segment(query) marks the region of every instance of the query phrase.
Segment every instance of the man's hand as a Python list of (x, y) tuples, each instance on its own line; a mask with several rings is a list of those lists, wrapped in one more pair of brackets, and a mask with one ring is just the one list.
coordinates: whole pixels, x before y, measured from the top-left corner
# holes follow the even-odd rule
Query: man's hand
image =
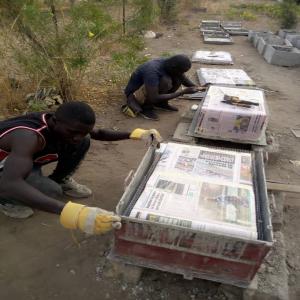
[(103, 234), (113, 229), (121, 229), (121, 218), (113, 213), (96, 207), (88, 207), (80, 204), (74, 203), (70, 201), (64, 207), (61, 213), (60, 217), (60, 221), (62, 225), (66, 228), (71, 229), (79, 229), (84, 232), (90, 234)]
[(193, 94), (202, 90), (204, 89), (200, 87), (192, 86), (194, 87), (189, 87), (185, 88), (182, 90), (182, 94)]
[(137, 128), (132, 131), (130, 135), (130, 139), (133, 139), (144, 140), (151, 144), (151, 143), (156, 142), (160, 143), (163, 140), (159, 132), (155, 129), (144, 130), (144, 129)]

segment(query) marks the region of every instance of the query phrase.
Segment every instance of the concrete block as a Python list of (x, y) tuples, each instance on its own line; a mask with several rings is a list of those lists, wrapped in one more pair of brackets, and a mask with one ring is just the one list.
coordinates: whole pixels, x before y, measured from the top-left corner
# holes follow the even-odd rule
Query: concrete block
[(257, 47), (257, 44), (260, 37), (265, 38), (273, 34), (271, 33), (273, 32), (265, 31), (259, 31), (261, 32), (256, 32), (254, 35), (253, 40), (252, 42), (254, 47)]
[(224, 28), (230, 35), (237, 36), (248, 36), (248, 30), (243, 28), (232, 28), (226, 27)]
[(201, 26), (204, 27), (220, 27), (221, 23), (220, 21), (216, 20), (202, 20), (201, 22)]
[(256, 36), (257, 31), (249, 30), (248, 35), (248, 39), (252, 44), (255, 34)]
[(291, 44), (287, 41), (284, 39), (280, 38), (280, 37), (273, 34), (269, 34), (267, 35), (262, 37), (258, 37), (258, 41), (257, 42), (256, 47), (260, 55), (263, 55), (265, 51), (266, 47), (267, 44), (276, 45), (284, 45), (291, 46)]
[(296, 33), (300, 34), (300, 32), (295, 31), (297, 30), (291, 29), (280, 29), (278, 33), (278, 34), (280, 37), (285, 39), (287, 34), (295, 33), (298, 34)]
[(192, 137), (187, 135), (190, 125), (190, 123), (182, 122), (180, 122), (177, 126), (172, 138), (172, 140), (187, 143), (194, 143), (195, 139)]
[(261, 36), (258, 40), (257, 47), (258, 53), (261, 55), (263, 55), (266, 47), (267, 43)]
[(237, 28), (241, 28), (242, 26), (242, 22), (238, 21), (222, 21), (221, 24), (222, 27), (228, 27), (233, 28), (233, 27)]
[(274, 65), (283, 66), (295, 66), (300, 65), (300, 51), (296, 48), (288, 46), (283, 46), (271, 45), (267, 44), (264, 54), (264, 57), (267, 62)]
[(299, 40), (300, 42), (300, 33), (298, 34), (287, 34), (286, 36), (286, 40), (288, 40), (292, 45), (292, 46), (296, 47), (296, 46), (298, 42)]
[(214, 33), (212, 34), (205, 34), (203, 35), (204, 43), (211, 44), (233, 44), (233, 40), (232, 39), (229, 35), (230, 34), (224, 33)]
[(282, 232), (277, 232), (274, 234), (275, 240), (274, 246), (262, 265), (257, 274), (248, 288), (243, 291), (243, 300), (289, 300), (288, 279), (288, 272), (286, 264), (286, 253), (284, 239)]

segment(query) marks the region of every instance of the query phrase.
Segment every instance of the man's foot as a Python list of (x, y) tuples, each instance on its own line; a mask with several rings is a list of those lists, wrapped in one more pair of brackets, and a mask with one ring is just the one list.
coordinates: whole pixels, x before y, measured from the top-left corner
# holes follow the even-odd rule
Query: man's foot
[(142, 117), (149, 120), (153, 120), (158, 121), (159, 119), (159, 118), (155, 112), (151, 109), (145, 109), (139, 113)]
[(92, 191), (86, 186), (78, 183), (71, 177), (66, 178), (61, 185), (63, 192), (66, 195), (75, 198), (84, 198), (88, 197), (92, 195)]
[(13, 218), (23, 219), (28, 218), (34, 214), (34, 212), (30, 207), (22, 205), (13, 204), (9, 203), (4, 203), (6, 204), (0, 204), (0, 211), (7, 216)]
[(174, 106), (172, 106), (167, 103), (159, 103), (161, 104), (157, 104), (156, 103), (155, 108), (165, 111), (178, 111), (178, 108)]

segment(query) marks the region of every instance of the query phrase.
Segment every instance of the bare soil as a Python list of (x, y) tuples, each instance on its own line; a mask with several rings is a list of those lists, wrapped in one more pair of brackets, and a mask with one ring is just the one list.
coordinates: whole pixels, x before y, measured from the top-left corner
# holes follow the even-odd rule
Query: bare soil
[[(202, 280), (186, 281), (181, 276), (150, 270), (145, 270), (141, 281), (138, 285), (128, 284), (121, 278), (107, 278), (104, 271), (107, 266), (106, 254), (110, 246), (112, 235), (88, 237), (80, 233), (71, 233), (60, 226), (58, 216), (36, 211), (35, 215), (27, 220), (12, 220), (0, 214), (0, 299), (40, 300), (65, 299), (130, 299), (227, 299), (219, 288), (219, 284)], [(145, 53), (157, 58), (164, 52), (192, 54), (196, 50), (204, 49), (229, 51), (233, 55), (235, 68), (243, 68), (258, 85), (265, 89), (270, 112), (270, 130), (280, 142), (280, 152), (271, 155), (267, 168), (267, 179), (296, 184), (300, 183), (300, 167), (292, 165), (289, 160), (300, 160), (300, 140), (293, 136), (289, 128), (300, 126), (299, 114), (300, 68), (286, 68), (269, 65), (250, 44), (245, 37), (234, 37), (235, 44), (227, 46), (204, 45), (197, 27), (202, 17), (207, 19), (217, 17), (191, 12), (184, 16), (185, 21), (171, 27), (162, 29), (163, 37), (147, 41)], [(113, 211), (121, 196), (123, 189), (123, 181), (130, 170), (136, 168), (146, 150), (146, 146), (141, 142), (131, 141), (119, 142), (93, 142), (89, 153), (75, 176), (80, 183), (86, 184), (93, 189), (93, 197), (81, 202)], [(179, 113), (160, 113), (161, 119), (157, 122), (148, 121), (140, 118), (128, 119), (119, 112), (123, 97), (119, 90), (109, 98), (99, 100), (98, 115), (98, 126), (123, 130), (131, 130), (138, 127), (147, 128), (156, 127), (167, 141), (171, 138), (182, 113), (186, 110), (190, 102), (182, 100), (172, 101), (179, 109)], [(300, 273), (300, 237), (298, 228), (300, 207), (290, 206), (285, 209), (285, 225), (284, 230), (287, 246), (291, 294), (295, 295), (295, 299), (299, 299)], [(271, 23), (267, 18), (254, 22), (244, 24), (249, 28), (268, 29)], [(195, 79), (195, 71), (200, 65), (194, 64), (189, 76)], [(237, 295), (234, 299), (242, 299)], [(297, 205), (296, 199), (293, 203)]]

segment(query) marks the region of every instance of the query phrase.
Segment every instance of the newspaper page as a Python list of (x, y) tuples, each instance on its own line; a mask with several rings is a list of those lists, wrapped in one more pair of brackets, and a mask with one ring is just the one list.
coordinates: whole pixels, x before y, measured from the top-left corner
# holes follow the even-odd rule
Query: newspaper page
[(251, 163), (251, 153), (238, 152), (172, 143), (168, 143), (164, 150), (160, 160), (130, 214), (131, 217), (180, 226), (198, 230), (257, 240), (255, 201), (252, 184)]
[[(217, 86), (210, 86), (202, 105), (201, 112), (198, 116), (195, 133), (216, 137), (220, 136), (224, 138), (244, 140), (258, 140), (267, 123), (267, 114), (265, 104), (264, 95), (261, 90), (245, 89)], [(239, 99), (248, 101), (259, 104), (246, 107), (231, 105), (222, 102), (225, 95), (239, 97)]]
[(244, 70), (240, 69), (227, 69), (205, 68), (199, 68), (201, 69), (197, 70), (197, 74), (200, 84), (203, 85), (212, 84), (240, 86), (255, 86), (255, 85), (254, 81), (250, 78)]

